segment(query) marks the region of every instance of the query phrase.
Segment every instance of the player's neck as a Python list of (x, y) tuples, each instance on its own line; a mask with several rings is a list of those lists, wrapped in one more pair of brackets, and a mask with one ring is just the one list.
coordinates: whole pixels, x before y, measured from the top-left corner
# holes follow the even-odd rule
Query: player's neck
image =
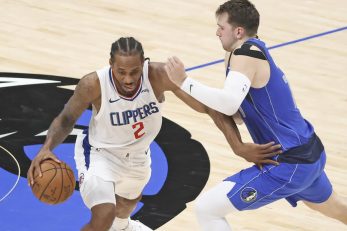
[(246, 36), (244, 37), (243, 38), (238, 40), (233, 44), (232, 49), (231, 51), (233, 52), (234, 50), (242, 46), (242, 44), (243, 44), (250, 38), (252, 37)]

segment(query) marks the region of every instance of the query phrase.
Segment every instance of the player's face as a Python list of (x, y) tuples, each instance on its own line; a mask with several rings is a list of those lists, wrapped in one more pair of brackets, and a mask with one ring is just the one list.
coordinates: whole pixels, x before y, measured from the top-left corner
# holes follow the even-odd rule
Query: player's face
[(134, 55), (125, 56), (121, 55), (115, 55), (113, 62), (111, 60), (110, 63), (112, 70), (115, 83), (118, 91), (123, 95), (127, 96), (131, 96), (135, 94), (139, 86), (143, 68), (143, 61), (139, 53)]
[(219, 38), (222, 44), (224, 50), (231, 52), (235, 47), (238, 40), (236, 35), (235, 34), (235, 29), (228, 21), (228, 14), (226, 13), (222, 13), (222, 14), (217, 16), (217, 23), (218, 27), (216, 33), (216, 34)]

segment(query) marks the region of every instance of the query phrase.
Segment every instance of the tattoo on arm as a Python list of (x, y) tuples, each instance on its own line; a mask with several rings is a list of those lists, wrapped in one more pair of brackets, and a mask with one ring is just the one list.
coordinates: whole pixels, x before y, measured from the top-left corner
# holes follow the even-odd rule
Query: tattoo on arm
[(92, 73), (82, 78), (76, 87), (74, 93), (69, 100), (62, 111), (53, 121), (49, 128), (44, 147), (51, 150), (58, 145), (63, 142), (72, 130), (76, 121), (83, 112), (95, 99), (99, 94), (95, 82), (96, 73)]

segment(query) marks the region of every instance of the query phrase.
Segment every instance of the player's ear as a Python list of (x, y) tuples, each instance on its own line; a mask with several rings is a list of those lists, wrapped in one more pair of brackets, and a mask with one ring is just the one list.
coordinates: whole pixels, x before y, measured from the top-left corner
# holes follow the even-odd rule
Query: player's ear
[(245, 29), (242, 27), (237, 27), (236, 31), (236, 35), (238, 39), (240, 39), (244, 36), (245, 32)]
[(113, 62), (112, 58), (110, 58), (109, 61), (110, 66), (112, 66)]

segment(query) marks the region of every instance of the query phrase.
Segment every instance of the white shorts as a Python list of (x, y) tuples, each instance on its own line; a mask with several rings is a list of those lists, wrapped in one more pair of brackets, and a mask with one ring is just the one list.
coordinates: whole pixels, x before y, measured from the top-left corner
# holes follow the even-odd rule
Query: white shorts
[(115, 194), (121, 197), (132, 200), (138, 198), (141, 194), (151, 175), (151, 166), (150, 149), (139, 152), (128, 152), (116, 153), (114, 149), (111, 154), (111, 151), (106, 149), (102, 149), (91, 147), (87, 141), (86, 134), (79, 134), (77, 137), (75, 147), (75, 156), (76, 166), (78, 171), (80, 191), (83, 201), (89, 209), (98, 204), (105, 203), (115, 203)]

